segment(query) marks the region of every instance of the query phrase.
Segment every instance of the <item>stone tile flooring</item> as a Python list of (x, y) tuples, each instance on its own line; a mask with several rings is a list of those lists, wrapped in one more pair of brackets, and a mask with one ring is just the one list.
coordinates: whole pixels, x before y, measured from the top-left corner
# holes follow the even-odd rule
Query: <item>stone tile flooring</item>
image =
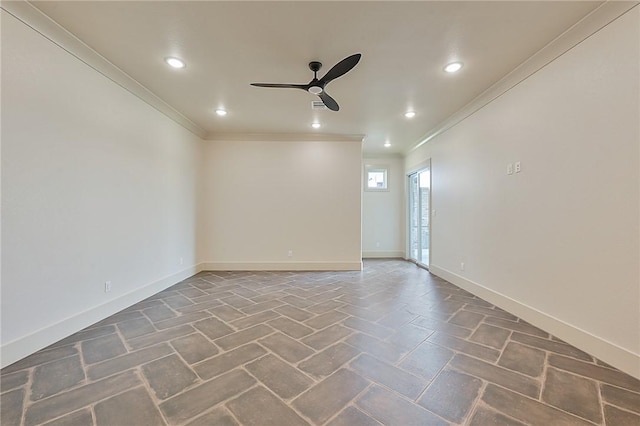
[(395, 260), (368, 260), (363, 272), (203, 272), (1, 370), (1, 425), (251, 425), (470, 425), (640, 425), (640, 382), (602, 362), (412, 264)]

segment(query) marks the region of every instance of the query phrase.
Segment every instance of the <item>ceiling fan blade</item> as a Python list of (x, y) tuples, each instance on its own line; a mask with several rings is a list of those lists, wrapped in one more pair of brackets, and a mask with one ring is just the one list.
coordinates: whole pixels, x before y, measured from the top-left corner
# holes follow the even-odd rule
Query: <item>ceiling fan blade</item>
[(342, 60), (332, 67), (318, 82), (324, 85), (328, 83), (334, 79), (340, 77), (348, 72), (357, 65), (362, 55), (358, 53), (350, 56)]
[(333, 111), (339, 111), (339, 106), (335, 100), (325, 92), (323, 92), (318, 95), (325, 105), (328, 108)]
[(300, 89), (307, 90), (308, 86), (309, 85), (299, 84), (286, 84), (264, 83), (251, 83), (252, 86), (260, 87), (275, 88), (295, 88)]

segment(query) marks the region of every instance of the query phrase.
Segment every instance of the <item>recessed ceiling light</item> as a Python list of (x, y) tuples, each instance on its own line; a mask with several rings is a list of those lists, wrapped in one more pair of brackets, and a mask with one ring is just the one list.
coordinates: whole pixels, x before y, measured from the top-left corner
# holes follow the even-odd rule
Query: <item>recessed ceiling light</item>
[(216, 109), (216, 111), (215, 111), (217, 115), (222, 116), (223, 116), (227, 115), (227, 111), (223, 109)]
[(385, 141), (384, 147), (388, 148), (389, 146), (390, 148), (391, 144), (388, 140), (386, 143)]
[(173, 57), (167, 57), (166, 59), (165, 57), (165, 62), (172, 67), (177, 69), (181, 69), (186, 67), (186, 66), (185, 62), (177, 58)]
[(455, 62), (448, 64), (444, 69), (445, 72), (449, 73), (453, 73), (458, 71), (462, 68), (463, 64), (460, 62)]
[(416, 113), (413, 111), (408, 111), (403, 115), (407, 118), (411, 118), (415, 117)]
[(321, 124), (316, 122), (313, 122), (311, 126), (315, 129), (317, 129), (321, 127)]

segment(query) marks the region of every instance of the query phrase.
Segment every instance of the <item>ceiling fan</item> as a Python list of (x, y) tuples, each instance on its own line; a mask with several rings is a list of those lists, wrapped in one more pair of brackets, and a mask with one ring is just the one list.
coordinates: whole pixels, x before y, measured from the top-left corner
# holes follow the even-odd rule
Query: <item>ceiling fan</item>
[(251, 83), (252, 86), (274, 88), (290, 88), (301, 89), (313, 94), (318, 95), (324, 104), (328, 108), (333, 111), (339, 111), (339, 104), (330, 96), (325, 92), (325, 86), (333, 80), (345, 74), (355, 67), (361, 58), (361, 54), (357, 53), (342, 60), (335, 65), (320, 79), (317, 78), (317, 72), (322, 68), (322, 63), (315, 61), (309, 62), (309, 67), (314, 73), (314, 78), (307, 84), (289, 84), (267, 83)]

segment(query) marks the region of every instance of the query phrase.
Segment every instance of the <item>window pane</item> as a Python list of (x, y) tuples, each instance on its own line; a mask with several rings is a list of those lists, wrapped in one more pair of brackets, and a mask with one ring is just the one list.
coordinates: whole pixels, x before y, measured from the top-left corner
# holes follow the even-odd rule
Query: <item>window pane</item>
[(367, 172), (367, 188), (374, 189), (387, 189), (386, 174), (386, 170), (372, 170)]

